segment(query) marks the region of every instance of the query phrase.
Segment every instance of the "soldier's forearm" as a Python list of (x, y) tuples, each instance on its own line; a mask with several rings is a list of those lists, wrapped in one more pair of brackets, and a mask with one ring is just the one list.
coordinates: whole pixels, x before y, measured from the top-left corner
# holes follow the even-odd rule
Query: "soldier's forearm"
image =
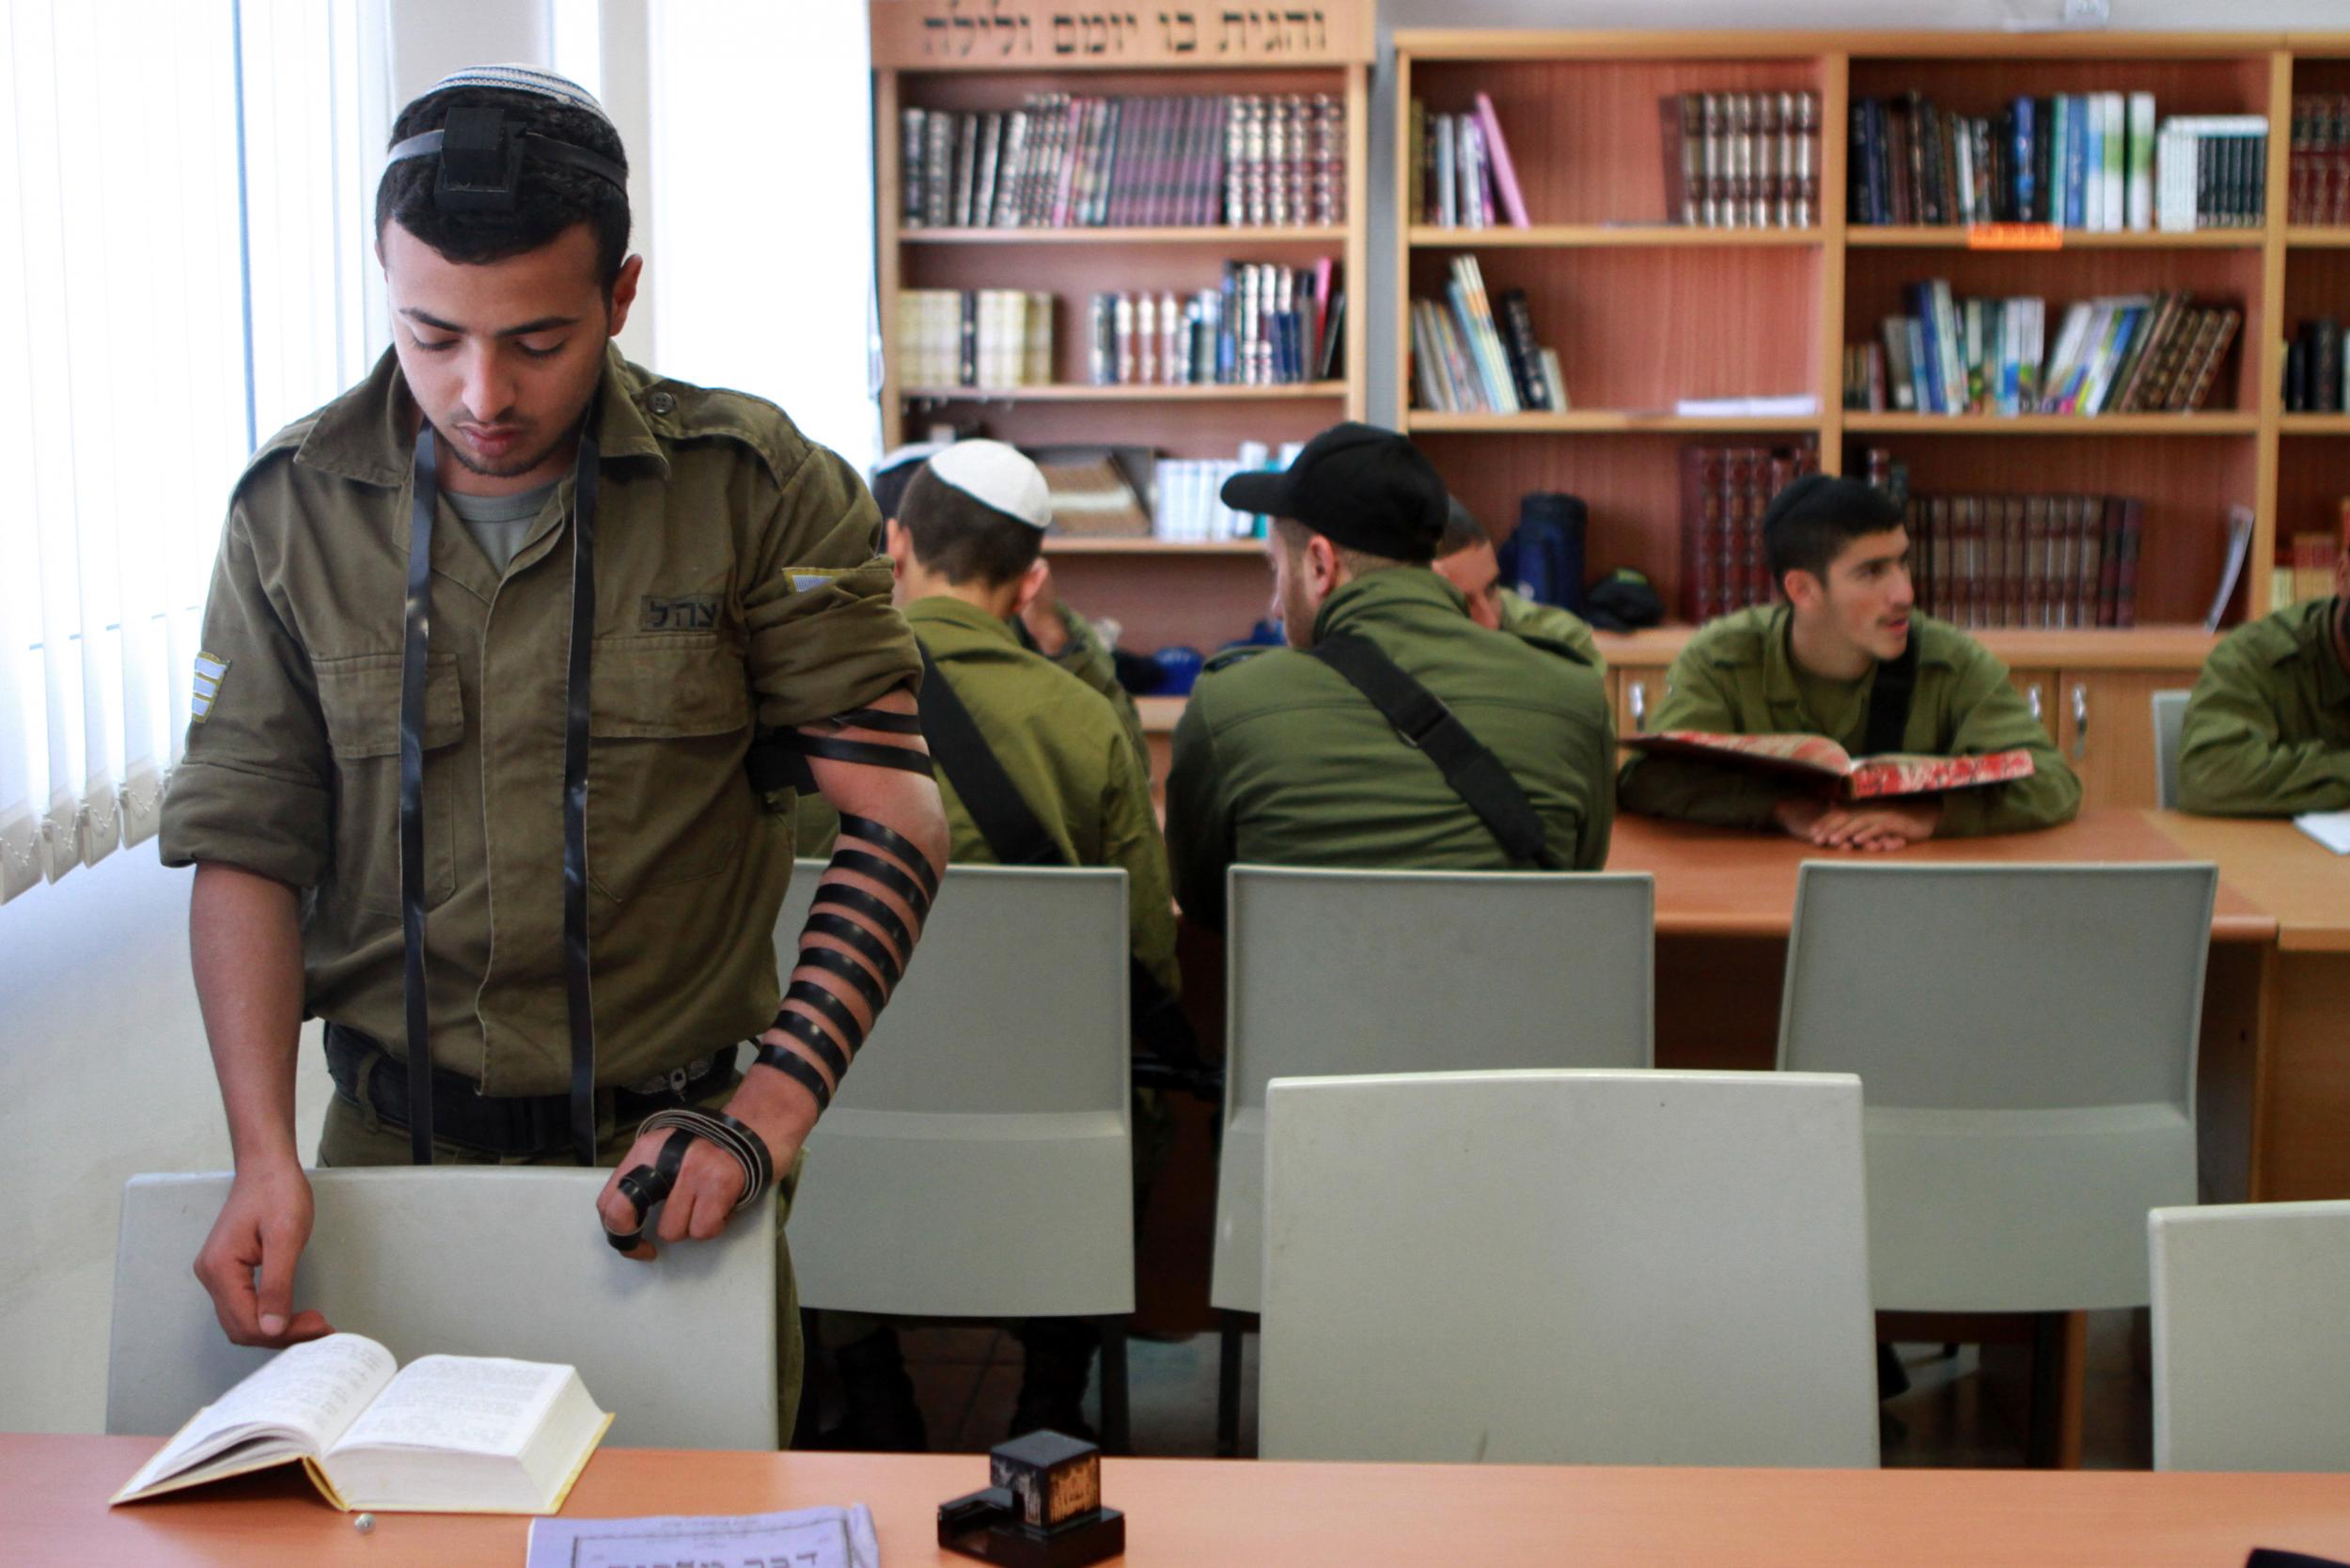
[(2350, 808), (2350, 752), (2316, 740), (2291, 746), (2270, 745), (2256, 740), (2224, 747), (2211, 746), (2183, 754), (2180, 764), (2181, 804), (2190, 811), (2217, 815), (2280, 815)]
[(205, 863), (196, 867), (190, 908), (190, 947), (195, 983), (224, 1104), (235, 1163), (240, 1170), (258, 1165), (300, 1164), (294, 1131), (295, 1072), (303, 998), (302, 946), (296, 893), (283, 883), (226, 864)]
[(1775, 826), (1774, 809), (1794, 792), (1728, 770), (1680, 758), (1642, 757), (1626, 765), (1619, 778), (1618, 802), (1620, 808), (1638, 814), (1678, 819), (1713, 826), (1763, 829)]

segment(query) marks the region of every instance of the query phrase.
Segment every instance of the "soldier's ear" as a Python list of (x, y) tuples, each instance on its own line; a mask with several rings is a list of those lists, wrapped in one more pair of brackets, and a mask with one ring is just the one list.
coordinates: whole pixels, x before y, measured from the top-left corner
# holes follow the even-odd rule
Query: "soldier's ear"
[(1026, 614), (1046, 585), (1050, 569), (1046, 561), (1041, 555), (1019, 578), (1012, 613), (1015, 618)]
[(1820, 577), (1807, 571), (1792, 570), (1782, 574), (1781, 588), (1790, 604), (1798, 609), (1810, 610), (1824, 603), (1825, 598), (1825, 588)]
[(909, 532), (895, 516), (884, 519), (883, 539), (884, 553), (889, 557), (896, 572), (901, 575), (912, 555)]

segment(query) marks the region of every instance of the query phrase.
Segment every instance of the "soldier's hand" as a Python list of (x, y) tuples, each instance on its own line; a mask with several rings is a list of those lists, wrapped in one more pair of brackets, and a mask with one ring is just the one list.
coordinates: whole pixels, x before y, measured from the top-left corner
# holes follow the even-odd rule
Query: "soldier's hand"
[(1931, 837), (1938, 824), (1942, 809), (1938, 798), (1927, 797), (1918, 800), (1878, 803), (1870, 807), (1834, 809), (1824, 814), (1812, 828), (1812, 839), (1824, 847), (1875, 852), (1896, 850)]
[[(711, 1239), (722, 1231), (743, 1192), (743, 1174), (735, 1160), (706, 1139), (695, 1137), (689, 1143), (671, 1191), (639, 1246), (624, 1255), (643, 1262), (657, 1257), (655, 1243)], [(737, 1089), (725, 1109), (752, 1128), (767, 1145), (777, 1178), (787, 1175), (814, 1118), (813, 1101), (774, 1070), (754, 1070)], [(615, 1169), (596, 1201), (600, 1218), (607, 1231), (619, 1234), (637, 1228), (638, 1221), (631, 1200), (618, 1189), (620, 1173), (653, 1164), (673, 1130), (657, 1129), (637, 1138)], [(790, 1094), (806, 1101), (808, 1113), (803, 1121), (793, 1113)]]
[(315, 1215), (310, 1186), (299, 1165), (289, 1162), (239, 1169), (221, 1213), (195, 1262), (194, 1272), (211, 1297), (224, 1333), (235, 1344), (274, 1349), (322, 1337), (334, 1331), (319, 1310), (293, 1310), (291, 1290), (296, 1262), (310, 1235)]
[(1796, 838), (1816, 840), (1814, 829), (1829, 809), (1826, 803), (1813, 797), (1797, 795), (1781, 800), (1774, 808), (1774, 818), (1784, 832)]

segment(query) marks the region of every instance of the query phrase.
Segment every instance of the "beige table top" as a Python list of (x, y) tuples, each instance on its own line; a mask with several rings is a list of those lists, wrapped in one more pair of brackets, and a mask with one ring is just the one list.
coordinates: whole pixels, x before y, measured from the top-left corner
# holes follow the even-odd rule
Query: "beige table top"
[(2158, 829), (2194, 858), (2212, 860), (2220, 867), (2223, 881), (2278, 921), (2280, 949), (2350, 953), (2350, 856), (2336, 856), (2295, 827), (2289, 820), (2209, 818), (2173, 812), (2150, 813)]
[[(2254, 1544), (2350, 1558), (2350, 1476), (1895, 1470), (1876, 1472), (1313, 1465), (1218, 1461), (1111, 1460), (1104, 1465), (1104, 1501), (1128, 1514), (1127, 1564), (1146, 1568), (1243, 1564), (1477, 1565), (1535, 1563), (1574, 1568), (1642, 1564), (1792, 1568), (1935, 1564), (2040, 1568), (2238, 1568)], [(0, 1542), (9, 1561), (87, 1564), (430, 1564), (433, 1568), (520, 1568), (527, 1521), (507, 1518), (384, 1514), (367, 1535), (284, 1471), (111, 1512), (103, 1500), (158, 1444), (154, 1438), (0, 1435)], [(671, 1513), (748, 1513), (860, 1501), (873, 1508), (886, 1568), (969, 1562), (934, 1546), (936, 1503), (984, 1483), (982, 1456), (713, 1453), (608, 1449), (592, 1459), (564, 1513), (571, 1518)]]

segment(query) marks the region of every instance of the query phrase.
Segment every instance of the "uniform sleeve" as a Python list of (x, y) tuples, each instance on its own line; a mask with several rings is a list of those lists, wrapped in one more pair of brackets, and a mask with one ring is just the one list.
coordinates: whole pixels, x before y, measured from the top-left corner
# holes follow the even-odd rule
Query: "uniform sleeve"
[(257, 559), (243, 502), (233, 507), (224, 532), (204, 616), (201, 680), (182, 760), (174, 768), (163, 809), (159, 849), (164, 864), (176, 867), (206, 862), (232, 865), (301, 889), (322, 882), (332, 867), (331, 760), (310, 661), (272, 600)]
[(879, 513), (862, 482), (836, 453), (812, 445), (781, 489), (760, 549), (759, 571), (744, 593), (751, 676), (762, 724), (775, 728), (812, 724), (869, 704), (895, 688), (918, 684), (920, 663), (913, 635), (891, 603), (892, 571), (876, 551)]
[(1196, 688), (1175, 732), (1167, 794), (1167, 848), (1176, 896), (1185, 915), (1196, 923), (1219, 932), (1224, 928), (1226, 872), (1233, 858), (1231, 818), (1213, 730), (1204, 713), (1200, 692)]
[(1129, 894), (1129, 934), (1131, 954), (1173, 996), (1180, 996), (1180, 976), (1175, 954), (1176, 936), (1167, 853), (1153, 812), (1148, 780), (1136, 758), (1121, 741), (1111, 742), (1103, 808), (1104, 860), (1126, 870)]
[(2235, 638), (2229, 638), (2215, 648), (2193, 691), (2184, 717), (2178, 767), (2181, 804), (2187, 811), (2215, 815), (2280, 815), (2350, 808), (2350, 750), (2319, 739), (2288, 744), (2282, 740), (2269, 670)]
[(1114, 659), (1088, 621), (1065, 603), (1057, 603), (1054, 607), (1066, 631), (1068, 642), (1059, 654), (1051, 656), (1051, 661), (1105, 698), (1114, 708), (1147, 777), (1149, 754), (1145, 733), (1134, 699), (1116, 679)]
[(1616, 751), (1612, 712), (1606, 709), (1603, 696), (1603, 722), (1598, 741), (1581, 771), (1583, 776), (1592, 781), (1590, 807), (1583, 821), (1574, 865), (1575, 870), (1604, 870), (1609, 852), (1615, 810), (1614, 790), (1610, 771)]
[(1950, 700), (1954, 728), (1947, 750), (1951, 756), (1979, 755), (2015, 748), (2030, 752), (2035, 771), (2029, 778), (1946, 792), (1936, 836), (1970, 837), (2036, 830), (2072, 821), (2080, 807), (2081, 787), (2055, 743), (2009, 680), (2006, 667), (1992, 653), (1970, 642), (1968, 655), (1957, 670)]
[[(1760, 829), (1775, 826), (1775, 808), (1799, 790), (1744, 770), (1716, 765), (1689, 758), (1637, 755), (1623, 764), (1618, 781), (1620, 806), (1639, 814), (1681, 819), (1715, 826)], [(1735, 706), (1720, 667), (1694, 646), (1684, 649), (1668, 670), (1667, 695), (1656, 710), (1652, 729), (1733, 733), (1739, 731)]]

